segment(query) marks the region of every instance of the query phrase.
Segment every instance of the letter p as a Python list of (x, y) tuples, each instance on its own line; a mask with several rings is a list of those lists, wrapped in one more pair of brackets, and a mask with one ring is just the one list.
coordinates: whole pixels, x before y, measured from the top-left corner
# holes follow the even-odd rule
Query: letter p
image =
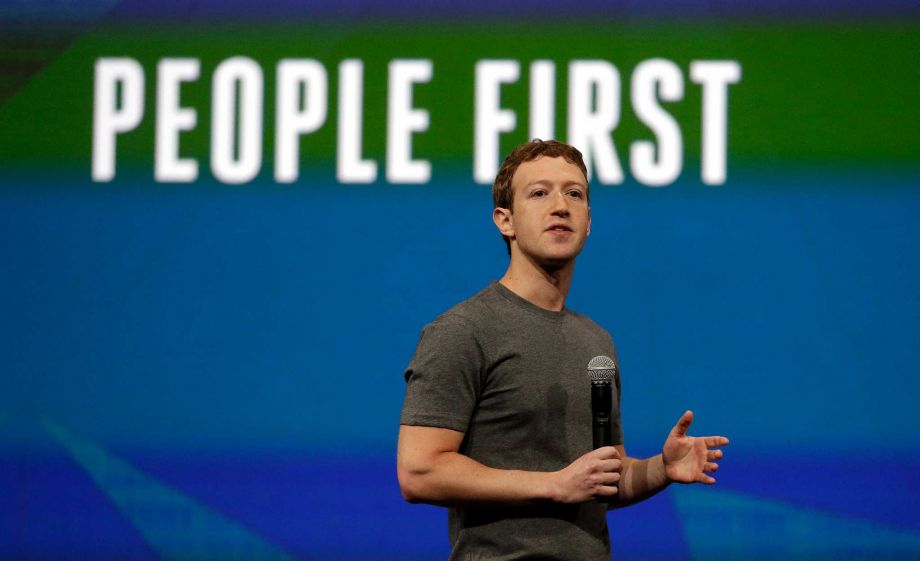
[(144, 110), (144, 73), (142, 67), (136, 60), (129, 58), (99, 58), (95, 64), (93, 132), (92, 179), (98, 182), (107, 182), (113, 180), (115, 173), (115, 157), (116, 135), (136, 128), (140, 123)]

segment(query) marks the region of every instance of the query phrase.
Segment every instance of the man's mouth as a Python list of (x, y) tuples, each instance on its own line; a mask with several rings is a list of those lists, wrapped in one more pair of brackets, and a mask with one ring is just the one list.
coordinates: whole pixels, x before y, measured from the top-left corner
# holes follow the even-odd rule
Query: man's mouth
[(554, 224), (547, 228), (546, 231), (563, 232), (573, 232), (572, 228), (564, 224)]

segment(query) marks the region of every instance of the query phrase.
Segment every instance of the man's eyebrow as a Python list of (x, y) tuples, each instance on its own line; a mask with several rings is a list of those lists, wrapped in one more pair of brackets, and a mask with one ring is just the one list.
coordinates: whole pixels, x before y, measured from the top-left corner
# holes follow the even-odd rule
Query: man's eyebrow
[[(526, 185), (527, 188), (539, 185), (542, 186), (547, 186), (552, 185), (553, 181), (549, 179), (538, 179)], [(586, 188), (586, 183), (576, 180), (570, 180), (563, 184), (564, 187), (575, 186)]]

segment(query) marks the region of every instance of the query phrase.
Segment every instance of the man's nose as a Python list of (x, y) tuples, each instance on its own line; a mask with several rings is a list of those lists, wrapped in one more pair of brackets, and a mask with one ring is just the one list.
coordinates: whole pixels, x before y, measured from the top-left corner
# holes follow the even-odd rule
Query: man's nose
[(569, 215), (569, 211), (568, 207), (569, 201), (563, 192), (559, 191), (554, 194), (553, 197), (552, 214), (562, 217), (565, 217)]

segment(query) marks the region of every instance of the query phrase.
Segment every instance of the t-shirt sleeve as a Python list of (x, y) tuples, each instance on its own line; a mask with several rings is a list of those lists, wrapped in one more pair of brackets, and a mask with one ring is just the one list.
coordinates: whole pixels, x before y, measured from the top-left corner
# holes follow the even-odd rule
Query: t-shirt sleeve
[(415, 353), (404, 374), (407, 386), (400, 422), (405, 425), (429, 426), (466, 432), (479, 397), (484, 356), (473, 325), (458, 317), (442, 317), (424, 327)]

